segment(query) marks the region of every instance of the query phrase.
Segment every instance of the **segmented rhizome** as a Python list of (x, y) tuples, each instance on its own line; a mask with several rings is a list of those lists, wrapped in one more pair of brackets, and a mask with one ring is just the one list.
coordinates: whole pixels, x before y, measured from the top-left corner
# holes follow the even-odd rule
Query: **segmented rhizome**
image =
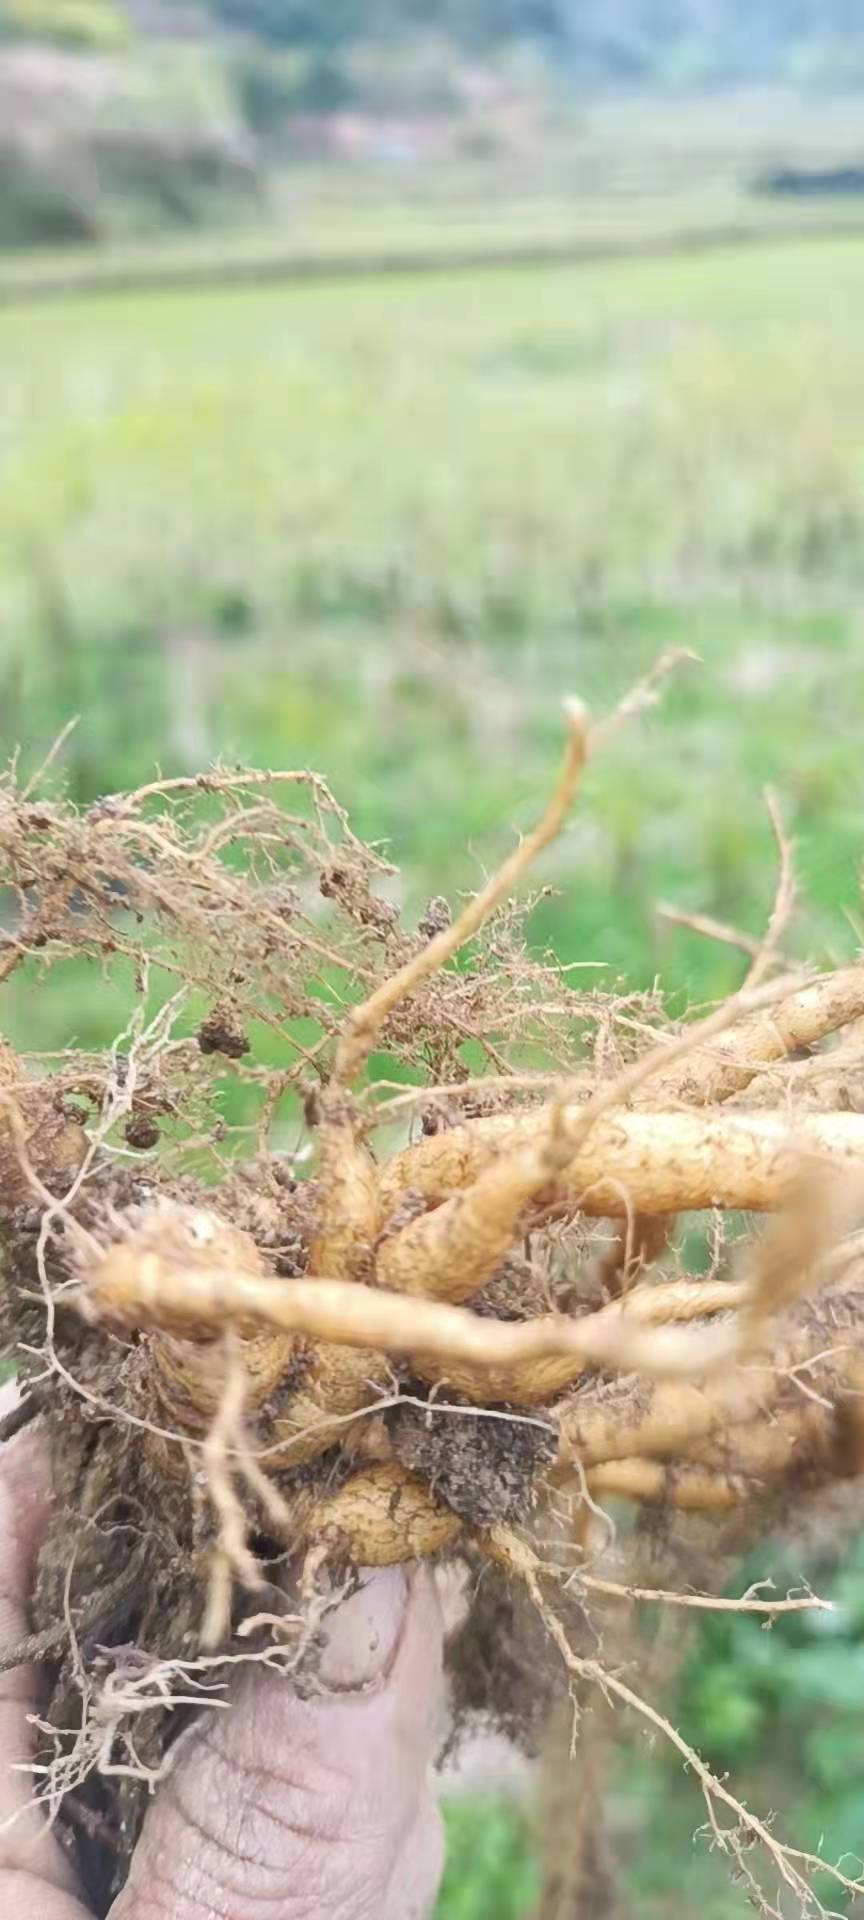
[[(73, 1848), (95, 1910), (105, 1912), (123, 1880), (147, 1799), (189, 1722), (238, 1660), (266, 1660), (301, 1684), (314, 1667), (320, 1616), (360, 1566), (447, 1555), (528, 1592), (576, 1680), (603, 1680), (601, 1668), (564, 1638), (558, 1599), (566, 1580), (571, 1611), (591, 1601), (590, 1516), (613, 1495), (715, 1518), (773, 1513), (864, 1465), (864, 1265), (857, 1231), (864, 1184), (864, 1133), (854, 1029), (864, 1016), (864, 968), (783, 974), (781, 948), (792, 897), (785, 840), (775, 912), (741, 993), (702, 1022), (672, 1023), (658, 996), (585, 989), (579, 972), (529, 951), (513, 890), (563, 824), (594, 735), (574, 703), (562, 775), (539, 825), (453, 917), (436, 900), (413, 933), (401, 925), (392, 868), (356, 838), (321, 778), (305, 773), (214, 772), (109, 798), (82, 814), (61, 800), (0, 786), (0, 878), (12, 907), (0, 960), (5, 993), (28, 983), (38, 1032), (40, 994), (56, 996), (66, 968), (98, 970), (127, 1012), (108, 1053), (73, 1047), (29, 1063), (4, 1043), (0, 1059), (0, 1331), (23, 1395), (5, 1430), (38, 1421), (49, 1446), (56, 1498), (36, 1584), (28, 1655), (43, 1662), (46, 1688), (33, 1786)], [(716, 1260), (708, 1278), (686, 1272), (680, 1219), (712, 1213)], [(723, 1249), (722, 1216), (756, 1215), (732, 1256)]]

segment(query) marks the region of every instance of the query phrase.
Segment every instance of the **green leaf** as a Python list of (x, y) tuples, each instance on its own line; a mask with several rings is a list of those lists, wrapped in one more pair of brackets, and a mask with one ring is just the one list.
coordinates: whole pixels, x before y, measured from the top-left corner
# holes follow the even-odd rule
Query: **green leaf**
[(864, 1710), (864, 1645), (839, 1645), (835, 1643), (809, 1649), (801, 1649), (788, 1654), (783, 1668), (788, 1701), (796, 1706), (820, 1706), (840, 1711)]
[(807, 1770), (819, 1787), (829, 1792), (849, 1787), (849, 1783), (857, 1778), (861, 1782), (862, 1804), (864, 1804), (864, 1745), (862, 1741), (860, 1724), (856, 1718), (853, 1722), (839, 1722), (834, 1719), (809, 1731), (805, 1737), (803, 1750)]

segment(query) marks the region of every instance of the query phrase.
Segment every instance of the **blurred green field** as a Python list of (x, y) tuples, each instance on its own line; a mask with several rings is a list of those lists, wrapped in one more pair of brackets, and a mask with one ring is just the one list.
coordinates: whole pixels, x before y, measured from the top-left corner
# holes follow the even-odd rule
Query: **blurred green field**
[(569, 195), (560, 191), (512, 196), (494, 175), (481, 191), (473, 174), (450, 176), (451, 194), (441, 199), (340, 198), (325, 192), (313, 174), (300, 198), (269, 224), (160, 236), (104, 246), (69, 246), (0, 252), (0, 306), (88, 294), (119, 295), (157, 292), (300, 283), (404, 270), (424, 273), (501, 266), (577, 266), (610, 259), (705, 251), (805, 239), (863, 238), (862, 202), (855, 196), (776, 196), (742, 192), (740, 184), (722, 180), (699, 192), (659, 190)]
[[(798, 936), (814, 955), (850, 949), (860, 853), (859, 733), (864, 711), (861, 588), (864, 577), (864, 244), (853, 240), (562, 271), (359, 282), (307, 289), (70, 303), (0, 313), (0, 694), (2, 746), (34, 764), (71, 712), (83, 716), (64, 761), (80, 797), (217, 756), (324, 768), (365, 834), (387, 837), (413, 899), (432, 886), (469, 886), (531, 815), (558, 746), (560, 695), (573, 688), (602, 710), (669, 644), (694, 648), (703, 663), (680, 673), (657, 719), (628, 731), (591, 773), (582, 810), (543, 874), (562, 890), (535, 915), (536, 936), (645, 982), (657, 970), (690, 997), (717, 991), (737, 976), (735, 955), (655, 920), (658, 898), (759, 929), (771, 900), (771, 841), (760, 792), (776, 784), (796, 838), (807, 908)], [(105, 1038), (103, 999), (75, 1017), (81, 1038)]]
[[(803, 903), (793, 942), (814, 958), (848, 956), (858, 944), (864, 681), (864, 242), (852, 237), (560, 270), (348, 281), (322, 286), (60, 302), (0, 311), (0, 750), (33, 769), (70, 714), (82, 717), (61, 758), (78, 799), (216, 758), (320, 767), (368, 837), (386, 838), (401, 866), (407, 913), (432, 891), (468, 889), (532, 818), (559, 747), (561, 695), (574, 690), (605, 710), (666, 646), (691, 647), (702, 661), (681, 670), (657, 713), (624, 731), (592, 769), (578, 814), (541, 873), (556, 891), (536, 908), (531, 929), (567, 960), (594, 960), (642, 985), (659, 972), (681, 1002), (715, 995), (740, 978), (741, 958), (655, 916), (662, 899), (759, 931), (771, 906), (774, 853), (761, 790), (773, 784), (797, 843)], [(480, 1848), (457, 1811), (445, 1920), (516, 1920), (530, 1896), (531, 1869), (520, 1830), (499, 1809)], [(117, 1029), (117, 1002), (99, 980), (39, 996), (38, 1024), (21, 973), (10, 984), (3, 1025), (32, 1047), (107, 1042)], [(667, 1841), (652, 1851), (640, 1840), (640, 1914), (658, 1920), (680, 1911), (680, 1865), (701, 1810), (663, 1788), (662, 1815), (633, 1772), (629, 1789), (640, 1834), (666, 1822)], [(742, 1896), (725, 1896), (721, 1869), (697, 1848), (687, 1898), (714, 1918), (746, 1911)], [(810, 1789), (798, 1774), (783, 1790), (791, 1805)]]
[[(276, 279), (355, 262), (374, 264), (407, 256), (431, 266), (443, 256), (512, 255), (534, 249), (558, 256), (726, 244), (736, 235), (758, 239), (804, 231), (821, 238), (842, 229), (862, 233), (862, 200), (856, 193), (779, 194), (765, 191), (765, 181), (783, 162), (815, 174), (843, 166), (860, 148), (860, 116), (856, 92), (825, 96), (777, 84), (686, 96), (636, 93), (578, 99), (542, 88), (521, 94), (520, 131), (507, 119), (437, 121), (440, 138), (425, 152), (423, 138), (395, 156), (359, 149), (352, 160), (312, 158), (302, 147), (289, 158), (271, 149), (257, 198), (213, 188), (209, 203), (198, 182), (185, 184), (186, 217), (204, 220), (200, 231), (181, 222), (184, 189), (173, 152), (161, 202), (162, 230), (141, 182), (137, 200), (122, 172), (116, 181), (103, 157), (101, 188), (92, 212), (102, 243), (0, 245), (0, 305), (11, 300), (110, 287)], [(196, 123), (207, 101), (216, 119), (230, 111), (223, 65), (176, 46), (135, 59), (140, 82), (163, 120), (183, 128)], [(381, 81), (381, 49), (373, 64)], [(417, 78), (417, 49), (409, 65)]]

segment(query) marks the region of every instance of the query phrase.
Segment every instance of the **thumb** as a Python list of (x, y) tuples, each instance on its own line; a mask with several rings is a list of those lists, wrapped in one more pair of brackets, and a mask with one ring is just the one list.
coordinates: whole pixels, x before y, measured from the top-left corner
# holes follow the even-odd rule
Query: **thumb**
[(397, 1568), (366, 1575), (358, 1591), (333, 1614), (321, 1665), (322, 1696), (300, 1700), (288, 1680), (264, 1669), (249, 1669), (234, 1685), (230, 1712), (209, 1716), (161, 1789), (146, 1820), (126, 1887), (111, 1911), (115, 1920), (268, 1920), (421, 1920), (433, 1903), (443, 1861), (440, 1825), (429, 1777), (443, 1703), (441, 1614), (429, 1571)]

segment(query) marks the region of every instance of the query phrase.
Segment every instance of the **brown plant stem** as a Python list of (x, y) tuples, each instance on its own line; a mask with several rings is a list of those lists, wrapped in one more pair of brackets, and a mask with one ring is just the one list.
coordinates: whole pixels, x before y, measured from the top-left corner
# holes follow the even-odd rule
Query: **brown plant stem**
[(342, 1089), (349, 1087), (359, 1074), (386, 1020), (398, 1004), (415, 991), (422, 982), (445, 965), (482, 926), (562, 828), (585, 763), (587, 748), (586, 713), (580, 701), (567, 702), (568, 740), (563, 765), (555, 790), (537, 827), (525, 837), (483, 888), (468, 902), (452, 925), (442, 930), (352, 1012), (339, 1043), (331, 1086)]

